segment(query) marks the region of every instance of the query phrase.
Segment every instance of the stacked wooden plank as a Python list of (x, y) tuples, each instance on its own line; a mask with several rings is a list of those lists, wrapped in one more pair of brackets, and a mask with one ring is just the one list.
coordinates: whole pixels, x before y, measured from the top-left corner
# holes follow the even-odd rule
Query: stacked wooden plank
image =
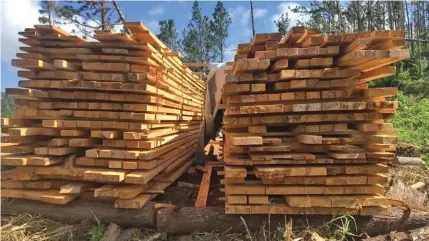
[(172, 52), (152, 33), (141, 23), (124, 23), (132, 34), (97, 31), (94, 36), (95, 41), (88, 41), (68, 34), (55, 26), (37, 25), (18, 34), (25, 37), (18, 40), (26, 45), (12, 62), (14, 66), (25, 70), (18, 70), (18, 76), (26, 79), (19, 82), (19, 89), (6, 89), (6, 94), (13, 95), (19, 108), (11, 119), (4, 119), (2, 125), (7, 134), (2, 137), (2, 165), (16, 168), (2, 173), (2, 197), (24, 198), (54, 203), (64, 204), (82, 195), (98, 198), (115, 200), (115, 208), (140, 208), (178, 178), (191, 164), (202, 121), (203, 94), (206, 84), (181, 62), (176, 53)]
[(367, 82), (395, 74), (396, 70), (391, 64), (407, 58), (409, 54), (405, 48), (404, 32), (400, 30), (368, 32), (353, 34), (321, 35), (317, 29), (294, 27), (284, 37), (278, 33), (256, 34), (251, 43), (239, 45), (224, 87), (223, 98), (225, 137), (224, 155), (225, 159), (225, 173), (226, 212), (232, 214), (339, 214), (372, 215), (384, 209), (387, 203), (383, 186), (387, 181), (388, 165), (395, 155), (396, 131), (386, 120), (394, 114), (398, 104), (392, 97), (397, 95), (397, 88), (368, 88)]

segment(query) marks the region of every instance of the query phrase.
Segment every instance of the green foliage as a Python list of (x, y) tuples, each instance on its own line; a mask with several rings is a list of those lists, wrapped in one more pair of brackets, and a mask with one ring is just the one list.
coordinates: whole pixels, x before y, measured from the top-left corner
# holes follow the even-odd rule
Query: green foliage
[(420, 146), (429, 145), (429, 98), (425, 98), (417, 100), (411, 96), (400, 93), (399, 98), (400, 106), (397, 113), (392, 121), (392, 122), (396, 128), (400, 128), (399, 137), (400, 141), (405, 142), (411, 144), (415, 144)]
[(93, 225), (89, 232), (90, 237), (90, 241), (100, 241), (103, 236), (107, 228), (104, 224), (96, 224), (98, 225)]
[(232, 21), (227, 10), (226, 10), (221, 1), (218, 1), (216, 5), (215, 10), (213, 14), (213, 20), (210, 21), (210, 25), (213, 37), (213, 48), (214, 60), (218, 60), (219, 58), (222, 63), (224, 59), (224, 53), (225, 43), (228, 36), (228, 28)]
[[(114, 7), (112, 1), (59, 1), (54, 9), (53, 16), (57, 16), (57, 19), (54, 19), (53, 23), (69, 24), (73, 24), (75, 28), (84, 34), (84, 38), (91, 37), (94, 30), (106, 30), (121, 22), (121, 20)], [(43, 16), (38, 20), (42, 23), (47, 23)], [(42, 4), (41, 15), (45, 11), (46, 13), (46, 8)], [(74, 28), (72, 32), (76, 32)]]
[(291, 10), (294, 12), (310, 16), (309, 17), (309, 21), (305, 22), (298, 20), (298, 25), (307, 26), (317, 28), (324, 33), (340, 33), (345, 31), (345, 23), (343, 11), (344, 11), (339, 1), (310, 1), (310, 7), (299, 6)]
[(276, 20), (274, 20), (274, 22), (276, 25), (278, 29), (278, 33), (279, 32), (283, 35), (285, 35), (289, 28), (290, 22), (290, 18), (288, 17), (288, 13), (286, 13), (281, 15), (280, 19)]
[(156, 36), (171, 49), (175, 51), (179, 51), (180, 49), (180, 42), (178, 39), (178, 34), (176, 28), (175, 23), (173, 19), (169, 19), (167, 20), (159, 21), (160, 31), (160, 33)]
[(11, 118), (16, 108), (13, 97), (5, 95), (4, 92), (1, 92), (1, 117), (6, 118)]
[(190, 21), (188, 24), (187, 29), (183, 30), (183, 38), (182, 42), (183, 48), (183, 57), (186, 62), (209, 63), (212, 61), (213, 40), (212, 36), (214, 36), (210, 30), (210, 21), (207, 16), (203, 15), (202, 10), (199, 5), (197, 1), (194, 1), (192, 8), (192, 13)]
[(41, 9), (39, 9), (39, 13), (42, 15), (38, 18), (39, 23), (43, 24), (47, 24), (52, 25), (54, 21), (54, 16), (57, 9), (57, 2), (55, 1), (40, 1), (40, 3)]

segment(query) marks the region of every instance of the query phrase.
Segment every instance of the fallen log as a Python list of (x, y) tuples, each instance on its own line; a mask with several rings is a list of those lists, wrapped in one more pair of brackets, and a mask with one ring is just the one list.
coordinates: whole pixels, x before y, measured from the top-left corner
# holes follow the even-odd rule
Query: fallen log
[(141, 209), (115, 209), (111, 202), (93, 201), (84, 200), (82, 199), (76, 200), (66, 205), (56, 205), (28, 200), (20, 199), (10, 199), (6, 200), (2, 200), (2, 208), (1, 206), (2, 215), (16, 215), (20, 213), (26, 213), (33, 214), (37, 212), (43, 216), (53, 220), (69, 223), (79, 223), (85, 220), (95, 220), (95, 218), (104, 223), (115, 223), (121, 226), (130, 226), (151, 228), (155, 227), (155, 219), (156, 210), (153, 203), (149, 203)]
[(424, 161), (421, 158), (417, 157), (409, 157), (397, 156), (396, 159), (397, 157), (398, 164), (405, 165), (421, 166), (424, 165)]
[[(203, 208), (183, 207), (179, 209), (169, 208), (165, 208), (158, 210), (157, 219), (157, 230), (160, 232), (166, 232), (176, 234), (185, 234), (191, 232), (210, 232), (215, 231), (220, 232), (224, 232), (228, 230), (231, 232), (243, 232), (245, 227), (239, 215), (225, 215), (223, 207), (209, 207)], [(388, 216), (375, 216), (371, 217), (361, 216), (356, 216), (355, 218), (357, 225), (357, 233), (366, 233), (371, 236), (387, 233), (396, 230), (408, 230), (423, 227), (429, 223), (429, 213), (421, 211), (415, 210), (408, 212), (396, 207), (392, 207), (387, 210)], [(287, 216), (279, 215), (242, 215), (243, 219), (250, 230), (260, 230), (263, 224), (271, 223), (272, 230), (280, 227), (284, 227), (286, 221), (292, 218), (294, 226), (300, 226), (300, 224), (314, 226), (318, 226), (331, 220), (333, 216), (321, 215), (304, 216), (290, 215)]]
[(410, 230), (405, 232), (398, 232), (381, 235), (365, 239), (362, 240), (364, 241), (389, 241), (393, 240), (398, 241), (422, 240), (429, 240), (429, 226), (427, 226), (422, 228)]
[[(136, 210), (118, 209), (113, 208), (110, 202), (97, 202), (80, 199), (72, 202), (65, 206), (48, 204), (34, 201), (18, 199), (3, 201), (1, 209), (3, 215), (15, 215), (21, 213), (28, 213), (32, 214), (36, 212), (50, 219), (70, 223), (79, 223), (83, 220), (94, 220), (96, 216), (101, 223), (113, 223), (127, 227), (131, 226), (135, 227), (156, 228), (158, 232), (167, 232), (171, 234), (187, 234), (195, 232), (227, 232), (243, 232), (245, 228), (239, 215), (226, 215), (223, 207), (207, 207), (203, 208), (187, 207), (167, 207), (156, 209), (154, 203), (147, 204), (144, 208)], [(400, 231), (415, 229), (423, 227), (429, 223), (429, 212), (416, 210), (406, 211), (397, 207), (392, 207), (387, 210), (388, 215), (371, 217), (357, 216), (355, 218), (357, 225), (357, 233), (366, 233), (370, 236), (385, 234), (395, 230)], [(260, 230), (265, 223), (265, 229), (270, 222), (272, 230), (284, 226), (286, 221), (292, 218), (294, 227), (307, 226), (318, 226), (332, 220), (332, 216), (322, 215), (303, 216), (291, 215), (242, 215), (243, 219), (250, 230)]]
[(429, 212), (422, 211), (413, 209), (409, 210), (405, 210), (397, 207), (392, 207), (387, 210), (387, 215), (379, 216), (375, 216), (371, 218), (366, 222), (363, 220), (359, 220), (358, 225), (360, 232), (365, 233), (371, 236), (379, 235), (388, 233), (392, 231), (403, 231), (420, 228), (425, 226), (429, 224)]

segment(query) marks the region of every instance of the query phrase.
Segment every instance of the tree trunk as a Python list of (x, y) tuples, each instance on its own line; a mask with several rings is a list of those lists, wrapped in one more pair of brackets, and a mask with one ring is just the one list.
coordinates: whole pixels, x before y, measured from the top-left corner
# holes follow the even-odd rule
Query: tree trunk
[(399, 164), (402, 165), (409, 165), (420, 166), (424, 165), (424, 161), (421, 158), (417, 157), (407, 157), (397, 156), (396, 159), (397, 159)]
[(224, 59), (224, 48), (223, 44), (224, 46), (223, 41), (225, 40), (222, 39), (220, 43), (220, 51), (221, 57), (220, 55), (221, 59), (221, 63), (223, 63)]
[[(239, 215), (225, 215), (223, 207), (208, 207), (199, 209), (192, 207), (184, 207), (180, 209), (169, 208), (159, 209), (157, 216), (157, 231), (181, 234), (192, 232), (211, 232), (213, 231), (224, 232), (228, 230), (232, 232), (242, 232), (244, 229), (244, 225)], [(409, 212), (405, 212), (399, 208), (392, 207), (388, 209), (389, 216), (376, 216), (372, 217), (362, 216), (355, 216), (359, 233), (366, 233), (371, 236), (383, 234), (396, 230), (408, 230), (422, 227), (428, 224), (429, 220), (429, 213), (415, 210)], [(292, 218), (294, 224), (301, 224), (313, 226), (322, 224), (331, 220), (332, 216), (319, 215), (315, 216), (279, 215), (241, 215), (250, 230), (260, 230), (264, 223), (271, 223), (271, 231), (279, 227), (284, 227), (285, 223), (285, 218)]]
[(70, 223), (79, 223), (85, 220), (94, 220), (96, 218), (104, 223), (115, 223), (121, 226), (131, 226), (153, 228), (155, 228), (156, 210), (152, 202), (140, 209), (115, 209), (112, 202), (104, 202), (100, 201), (79, 199), (66, 205), (56, 205), (21, 199), (3, 200), (1, 209), (2, 215), (16, 215), (20, 213), (26, 213), (33, 214), (36, 212), (50, 219)]
[(252, 39), (255, 34), (254, 18), (253, 11), (253, 4), (252, 0), (250, 0), (251, 12), (251, 16), (252, 32), (253, 33), (252, 37)]
[(390, 1), (387, 2), (388, 6), (388, 13), (389, 29), (392, 30), (393, 28), (393, 23), (392, 8), (392, 2)]
[(362, 25), (362, 21), (360, 21), (364, 19), (361, 16), (361, 8), (360, 10), (361, 6), (360, 1), (357, 1), (357, 16), (358, 14), (357, 19), (358, 31), (363, 31)]
[(343, 25), (343, 18), (341, 8), (340, 1), (335, 2), (337, 3), (337, 11), (339, 23), (339, 25), (336, 33), (339, 34), (343, 33), (344, 32)]
[[(323, 215), (300, 216), (294, 215), (226, 215), (224, 207), (208, 207), (204, 208), (186, 207), (177, 208), (171, 207), (156, 209), (153, 203), (149, 203), (143, 209), (114, 209), (112, 202), (91, 201), (80, 199), (65, 205), (55, 205), (34, 201), (18, 199), (3, 201), (1, 209), (3, 215), (15, 215), (19, 213), (33, 213), (37, 212), (50, 219), (70, 223), (79, 223), (83, 220), (92, 220), (96, 218), (103, 223), (115, 223), (122, 226), (129, 226), (151, 228), (155, 228), (160, 232), (167, 232), (173, 234), (186, 234), (196, 232), (227, 232), (243, 232), (245, 228), (241, 216), (250, 230), (260, 230), (265, 222), (265, 229), (269, 223), (272, 231), (280, 227), (284, 227), (286, 221), (292, 218), (295, 227), (302, 225), (319, 226), (331, 220), (333, 216)], [(387, 210), (388, 216), (355, 216), (357, 228), (357, 233), (366, 233), (371, 236), (385, 234), (395, 230), (399, 231), (415, 229), (423, 227), (429, 223), (429, 213), (417, 210), (405, 211), (399, 208), (393, 207)]]
[(371, 1), (368, 1), (367, 4), (367, 29), (368, 31), (372, 31), (372, 26), (371, 22), (372, 18), (371, 13)]
[(391, 241), (392, 239), (396, 241), (400, 241), (421, 240), (429, 240), (429, 227), (427, 226), (425, 227), (411, 230), (407, 232), (398, 232), (381, 235), (365, 239), (362, 241)]
[(101, 16), (102, 30), (107, 30), (106, 15), (105, 17), (106, 13), (105, 1), (103, 0), (101, 2), (101, 10), (100, 12)]

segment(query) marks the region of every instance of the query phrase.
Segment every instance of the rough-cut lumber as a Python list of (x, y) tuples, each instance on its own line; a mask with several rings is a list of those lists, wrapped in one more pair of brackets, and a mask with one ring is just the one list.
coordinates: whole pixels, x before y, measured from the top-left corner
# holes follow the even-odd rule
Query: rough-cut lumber
[[(17, 84), (24, 89), (14, 88), (7, 89), (7, 94), (14, 96), (17, 108), (12, 119), (2, 119), (2, 165), (16, 168), (4, 174), (6, 184), (1, 196), (29, 199), (60, 204), (64, 204), (86, 195), (94, 189), (93, 197), (114, 199), (116, 208), (141, 208), (157, 194), (161, 193), (185, 171), (193, 157), (198, 136), (201, 129), (205, 83), (180, 60), (178, 54), (168, 49), (143, 23), (125, 23), (132, 33), (116, 33), (112, 30), (95, 32), (94, 37), (99, 42), (90, 42), (67, 33), (54, 26), (37, 25), (22, 32), (19, 41), (29, 46), (19, 48), (25, 53), (17, 53), (17, 59), (12, 60), (12, 65), (22, 69), (18, 71), (18, 76), (24, 79)], [(268, 68), (270, 60), (259, 61)], [(254, 86), (254, 91), (262, 91), (263, 86)], [(48, 180), (56, 180), (55, 185)]]
[[(408, 57), (409, 53), (404, 47), (404, 33), (400, 30), (364, 32), (321, 36), (317, 28), (293, 27), (279, 42), (268, 39), (269, 34), (256, 34), (251, 43), (239, 45), (234, 61), (229, 63), (233, 71), (226, 71), (226, 82), (223, 93), (225, 141), (224, 145), (225, 155), (224, 179), (220, 182), (225, 185), (225, 210), (227, 214), (253, 214), (358, 215), (364, 216), (376, 214), (385, 210), (387, 204), (383, 186), (387, 181), (388, 165), (394, 161), (398, 131), (384, 121), (392, 117), (398, 107), (398, 102), (391, 99), (397, 95), (397, 88), (370, 88), (367, 82), (394, 75), (397, 68), (389, 65)], [(270, 67), (258, 68), (258, 62), (268, 60)]]
[(197, 199), (195, 203), (195, 207), (200, 208), (202, 208), (206, 206), (206, 204), (209, 192), (210, 186), (211, 175), (213, 167), (207, 162), (205, 166), (205, 171), (202, 178), (199, 191), (198, 194)]

